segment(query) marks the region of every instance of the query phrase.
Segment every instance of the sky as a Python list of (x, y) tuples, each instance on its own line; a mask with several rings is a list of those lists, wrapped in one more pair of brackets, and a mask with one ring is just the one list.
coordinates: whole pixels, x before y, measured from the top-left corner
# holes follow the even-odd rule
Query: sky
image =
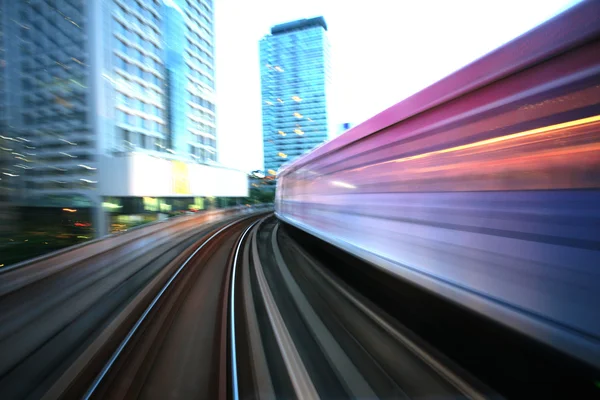
[(323, 16), (328, 26), (328, 35), (331, 43), (332, 71), (334, 87), (331, 116), (335, 124), (347, 123), (358, 124), (448, 75), (559, 13), (577, 2), (573, 0), (368, 0), (216, 0), (215, 5), (215, 55), (217, 107), (218, 150), (221, 164), (246, 171), (263, 168), (259, 56), (259, 41), (274, 25), (299, 19)]

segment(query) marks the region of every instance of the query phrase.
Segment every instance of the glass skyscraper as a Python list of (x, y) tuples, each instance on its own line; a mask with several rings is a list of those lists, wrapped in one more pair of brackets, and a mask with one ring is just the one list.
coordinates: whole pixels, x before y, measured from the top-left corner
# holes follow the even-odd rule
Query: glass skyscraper
[(264, 37), (260, 42), (261, 82), (264, 163), (266, 174), (274, 175), (281, 165), (307, 152), (329, 139), (331, 122), (328, 113), (328, 102), (331, 92), (330, 45), (326, 34), (327, 26), (323, 17), (299, 20), (271, 27), (271, 34)]
[(4, 154), (4, 167), (27, 192), (26, 202), (45, 203), (49, 197), (68, 198), (98, 203), (99, 157), (116, 157), (133, 152), (149, 153), (158, 157), (201, 163), (216, 161), (216, 139), (214, 81), (214, 33), (212, 0), (0, 0), (0, 22), (3, 28), (0, 86), (0, 126), (12, 144), (9, 154)]
[(216, 127), (214, 93), (213, 27), (211, 1), (172, 0), (164, 3), (168, 5), (164, 13), (164, 32), (166, 47), (165, 64), (167, 107), (167, 146), (178, 154), (188, 154), (198, 162), (206, 162), (216, 161)]

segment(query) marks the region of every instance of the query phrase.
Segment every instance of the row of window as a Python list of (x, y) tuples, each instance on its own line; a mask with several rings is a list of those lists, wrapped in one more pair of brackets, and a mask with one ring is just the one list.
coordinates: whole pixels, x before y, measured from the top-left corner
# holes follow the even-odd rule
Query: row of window
[(96, 184), (92, 182), (77, 181), (73, 182), (62, 182), (46, 181), (44, 182), (26, 181), (26, 189), (43, 190), (70, 189), (82, 189), (86, 190), (95, 188)]
[[(202, 83), (210, 88), (214, 88), (214, 84), (213, 80), (209, 79), (206, 75), (195, 68), (206, 69), (206, 67), (202, 64), (194, 63), (193, 65), (188, 63), (190, 77), (196, 81)], [(208, 70), (204, 72), (209, 72)]]
[(209, 101), (196, 95), (192, 94), (191, 93), (190, 100), (191, 102), (198, 105), (203, 107), (213, 112), (215, 111), (215, 105)]
[(153, 42), (148, 40), (140, 35), (139, 33), (129, 29), (125, 26), (119, 21), (115, 20), (115, 28), (114, 32), (120, 35), (131, 42), (137, 44), (148, 52), (151, 52), (158, 55), (160, 54), (160, 48)]
[(188, 39), (187, 42), (188, 42), (188, 46), (187, 50), (191, 57), (199, 58), (196, 56), (199, 56), (205, 60), (209, 62), (208, 66), (212, 68), (212, 65), (214, 61), (212, 54), (211, 54), (202, 48), (200, 47), (192, 41)]
[(116, 57), (116, 62), (115, 66), (132, 75), (142, 79), (147, 82), (153, 84), (160, 87), (162, 83), (162, 79), (157, 76), (153, 73), (149, 71), (143, 69), (139, 66), (135, 64), (127, 62), (126, 60), (120, 57)]
[[(42, 91), (37, 91), (25, 93), (23, 104), (30, 112), (32, 109), (43, 108), (49, 108), (55, 105), (60, 105), (70, 109), (75, 105), (83, 105), (85, 101), (85, 93), (81, 92), (77, 93), (78, 92), (65, 91), (63, 95), (56, 94), (49, 91), (44, 90)], [(24, 89), (32, 89), (29, 80), (23, 80), (22, 83)], [(49, 101), (50, 98), (53, 101)], [(43, 110), (34, 110), (39, 111)]]
[(214, 50), (213, 45), (205, 38), (201, 36), (196, 32), (192, 30), (188, 30), (188, 35), (192, 37), (194, 40), (202, 45), (209, 51), (213, 54)]
[[(212, 0), (195, 0), (195, 5), (200, 6), (203, 11), (208, 13), (212, 13), (213, 5), (213, 4)], [(186, 2), (189, 6), (191, 4), (193, 0), (186, 0)]]
[(279, 113), (269, 115), (269, 122), (276, 122), (282, 124), (290, 125), (297, 124), (302, 124), (310, 126), (319, 122), (324, 122), (326, 119), (326, 112), (321, 107), (320, 112), (315, 112), (311, 113), (310, 122), (307, 117), (306, 119), (300, 119), (292, 115), (286, 113), (285, 116)]
[(203, 162), (207, 162), (208, 160), (215, 161), (216, 161), (216, 154), (202, 148), (198, 148), (194, 146), (190, 145), (189, 148), (189, 153), (195, 156), (198, 161)]
[(22, 27), (20, 31), (20, 38), (25, 42), (37, 45), (39, 47), (50, 47), (52, 44), (57, 47), (69, 45), (72, 42), (78, 42), (82, 33), (78, 28), (68, 29), (71, 31), (63, 30), (54, 26), (41, 24), (34, 27), (33, 29), (28, 27)]
[(123, 93), (117, 92), (116, 99), (117, 105), (123, 105), (126, 107), (144, 112), (144, 113), (156, 116), (164, 120), (165, 118), (165, 111), (161, 108), (153, 104), (149, 104), (137, 98), (130, 97)]
[(189, 119), (188, 123), (188, 127), (202, 132), (207, 133), (214, 135), (216, 134), (216, 129), (213, 127), (203, 123)]
[(72, 127), (70, 122), (69, 124), (63, 124), (61, 128), (52, 128), (51, 123), (40, 128), (28, 132), (27, 138), (34, 140), (31, 145), (35, 147), (39, 146), (41, 147), (45, 146), (48, 140), (55, 141), (62, 138), (75, 135), (78, 139), (76, 139), (77, 144), (88, 146), (91, 146), (94, 139), (89, 128), (87, 127)]
[[(121, 15), (114, 15), (113, 20), (115, 21), (113, 32), (122, 36), (128, 40), (151, 51), (157, 47), (160, 48), (161, 38), (152, 29), (145, 27), (141, 28), (136, 24)], [(154, 44), (154, 47), (150, 44)]]
[(190, 106), (188, 112), (190, 115), (201, 118), (205, 120), (214, 124), (215, 122), (215, 118), (214, 114), (195, 108)]
[[(123, 41), (117, 40), (117, 49), (124, 55), (141, 63), (160, 72), (164, 70), (162, 63), (142, 52), (139, 49), (127, 46)], [(117, 63), (121, 66), (118, 66), (122, 68), (122, 61), (118, 60), (117, 59)]]
[(37, 161), (42, 164), (46, 163), (53, 164), (59, 162), (64, 162), (67, 160), (74, 160), (78, 162), (86, 161), (90, 161), (95, 158), (90, 154), (81, 154), (74, 157), (70, 157), (64, 154), (57, 154), (55, 155), (46, 155), (38, 157)]
[[(48, 48), (40, 52), (36, 51), (29, 57), (24, 59), (23, 61), (29, 61), (41, 67), (47, 67), (59, 62), (66, 64), (73, 62), (83, 66), (86, 62), (86, 56), (81, 47), (76, 45), (66, 45), (59, 48), (48, 49)], [(29, 43), (20, 43), (20, 52), (23, 54), (32, 49)]]
[(196, 143), (211, 147), (215, 149), (216, 149), (216, 140), (214, 139), (202, 136), (196, 136)]
[(86, 123), (86, 112), (75, 111), (75, 112), (59, 114), (55, 113), (50, 114), (45, 116), (41, 116), (35, 117), (28, 114), (24, 114), (23, 121), (25, 125), (43, 125), (56, 122), (58, 117), (60, 121), (69, 121), (81, 123)]
[(39, 177), (72, 176), (70, 175), (83, 176), (88, 176), (93, 175), (97, 172), (94, 170), (87, 169), (80, 167), (75, 168), (64, 168), (63, 170), (53, 169), (42, 169), (38, 168), (29, 170), (27, 171), (28, 176)]
[(73, 91), (78, 92), (82, 89), (85, 89), (86, 74), (79, 75), (65, 74), (60, 73), (56, 75), (44, 71), (31, 75), (21, 74), (22, 79), (22, 83), (27, 82), (28, 88), (34, 91), (32, 94), (42, 96), (45, 94), (49, 94), (51, 90), (62, 91)]
[(83, 53), (84, 45), (84, 41), (79, 33), (77, 36), (64, 41), (58, 41), (54, 39), (46, 39), (43, 37), (39, 37), (33, 41), (25, 42), (27, 41), (22, 41), (20, 47), (22, 53), (27, 56), (40, 55), (48, 55), (54, 52), (61, 51), (65, 52), (65, 49), (71, 49), (72, 54), (76, 54), (79, 56)]
[(139, 128), (144, 129), (150, 131), (164, 133), (166, 130), (165, 125), (157, 122), (158, 121), (149, 120), (140, 116), (132, 115), (121, 110), (117, 110), (117, 122), (125, 124), (130, 126)]
[(212, 16), (212, 1), (201, 1), (195, 0), (197, 1), (186, 0), (186, 4), (190, 7), (193, 8), (195, 13), (199, 15), (203, 14)]
[[(162, 105), (163, 95), (157, 87), (151, 86), (147, 86), (134, 79), (130, 79), (130, 77), (124, 76), (126, 74), (121, 74), (117, 82), (118, 87), (125, 91), (129, 94), (135, 93), (138, 97), (146, 98), (148, 102), (161, 103)], [(148, 80), (138, 77), (145, 82), (150, 83)], [(158, 85), (155, 83), (156, 86), (160, 86)]]
[(208, 18), (205, 13), (199, 12), (196, 8), (192, 7), (187, 7), (186, 12), (187, 16), (197, 24), (201, 29), (205, 33), (210, 36), (210, 30), (212, 30), (213, 26), (211, 19)]
[(305, 148), (310, 148), (323, 141), (327, 140), (327, 134), (323, 134), (319, 136), (315, 136), (311, 138), (303, 137), (296, 137), (294, 141), (288, 140), (283, 140), (288, 138), (264, 140), (264, 146), (265, 150), (276, 148), (288, 149)]
[[(293, 113), (293, 111), (297, 111), (316, 110), (324, 108), (326, 103), (325, 94), (322, 92), (318, 95), (312, 96), (312, 99), (309, 98), (300, 102), (294, 102), (293, 100), (289, 100), (285, 101), (280, 98), (276, 98), (271, 100), (264, 100), (265, 105), (273, 106), (277, 108), (278, 112), (285, 113)], [(267, 91), (265, 94), (272, 94)]]
[[(26, 74), (37, 73), (44, 76), (43, 72), (47, 72), (53, 74), (72, 75), (74, 74), (81, 75), (86, 72), (86, 68), (79, 63), (63, 54), (63, 57), (48, 57), (48, 61), (42, 60), (38, 58), (34, 59), (25, 57), (21, 57), (21, 71)], [(65, 60), (61, 63), (60, 59)]]
[(32, 4), (23, 4), (19, 14), (22, 25), (34, 27), (38, 29), (48, 24), (48, 31), (52, 32), (58, 30), (69, 37), (73, 37), (77, 34), (81, 35), (81, 31), (84, 27), (83, 5), (78, 1), (76, 2), (62, 1), (53, 6), (39, 2)]
[(122, 139), (124, 147), (128, 149), (132, 147), (136, 148), (140, 148), (148, 150), (161, 151), (167, 151), (165, 146), (166, 142), (163, 138), (156, 138), (156, 137), (139, 132), (126, 130), (122, 130)]
[[(124, 148), (128, 149), (135, 148), (141, 148), (147, 150), (151, 150), (163, 152), (167, 152), (166, 142), (165, 140), (144, 134), (145, 133), (123, 130), (122, 137)], [(216, 155), (207, 150), (198, 148), (191, 145), (189, 147), (189, 153), (194, 155), (198, 160), (205, 162), (208, 160), (216, 161)], [(200, 143), (211, 146), (215, 149), (216, 145), (216, 141), (208, 138), (204, 138), (206, 142), (202, 142)]]
[[(151, 25), (146, 23), (146, 19), (150, 21), (159, 27), (160, 22), (158, 17), (153, 13), (147, 9), (134, 2), (127, 2), (129, 3), (127, 8), (123, 7), (122, 1), (115, 1), (116, 4), (121, 12), (128, 16), (131, 22), (135, 21), (143, 27), (151, 29), (157, 36), (161, 33)], [(134, 10), (133, 14), (130, 10)], [(143, 18), (139, 18), (140, 15)], [(134, 15), (137, 13), (139, 15)]]

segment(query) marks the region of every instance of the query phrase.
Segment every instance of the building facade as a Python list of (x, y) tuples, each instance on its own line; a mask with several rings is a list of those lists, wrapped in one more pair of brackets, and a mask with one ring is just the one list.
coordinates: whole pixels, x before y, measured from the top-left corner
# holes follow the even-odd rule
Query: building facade
[(323, 17), (299, 20), (275, 26), (271, 29), (271, 33), (260, 40), (261, 84), (264, 163), (266, 174), (273, 175), (285, 163), (309, 151), (328, 140), (331, 133), (331, 122), (329, 110), (332, 83), (331, 79), (330, 46), (327, 35), (327, 26)]
[(106, 159), (128, 157), (134, 153), (143, 153), (155, 158), (194, 164), (213, 164), (217, 162), (214, 68), (214, 16), (212, 0), (35, 0), (23, 1), (1, 0), (3, 40), (0, 116), (0, 127), (20, 151), (10, 151), (10, 168), (18, 170), (18, 184), (28, 193), (22, 200), (33, 205), (56, 199), (65, 207), (101, 204), (103, 195), (99, 181), (113, 172), (103, 173), (98, 165), (111, 165)]

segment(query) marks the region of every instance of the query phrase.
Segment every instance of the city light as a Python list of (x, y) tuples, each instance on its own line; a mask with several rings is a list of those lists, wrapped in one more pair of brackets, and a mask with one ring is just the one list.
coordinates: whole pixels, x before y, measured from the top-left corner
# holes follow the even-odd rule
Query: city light
[(102, 205), (104, 208), (111, 209), (119, 209), (123, 207), (121, 205), (109, 202), (103, 202)]
[(78, 211), (75, 209), (67, 208), (63, 208), (62, 210), (70, 213), (74, 213)]

